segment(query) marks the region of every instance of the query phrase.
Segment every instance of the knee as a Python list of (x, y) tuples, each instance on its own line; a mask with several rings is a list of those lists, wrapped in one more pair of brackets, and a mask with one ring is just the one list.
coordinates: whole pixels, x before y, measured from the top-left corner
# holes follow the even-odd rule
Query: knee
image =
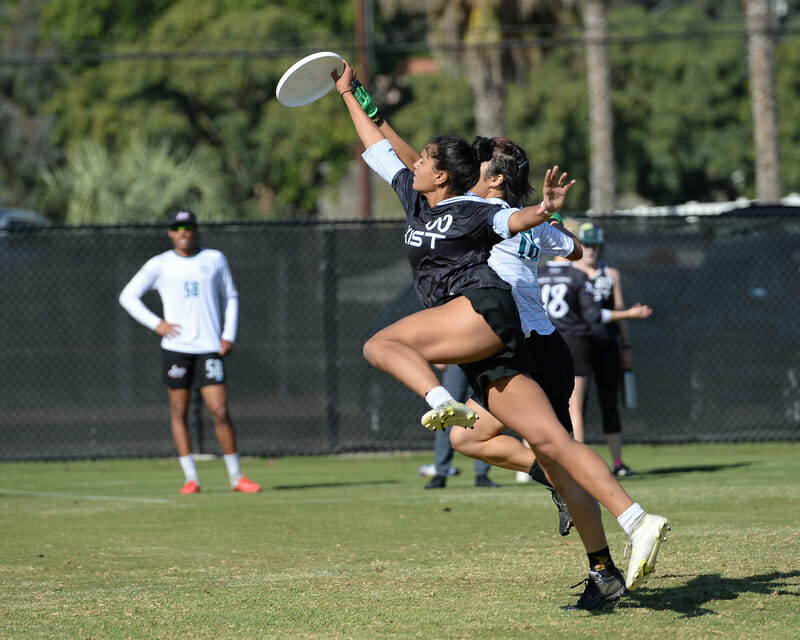
[(567, 431), (562, 429), (558, 432), (553, 433), (551, 438), (542, 439), (535, 443), (534, 448), (535, 454), (541, 465), (546, 468), (548, 464), (562, 464), (562, 461), (572, 455), (572, 448), (576, 442)]
[(208, 408), (214, 422), (214, 424), (218, 426), (223, 425), (229, 422), (229, 417), (226, 404), (219, 404), (221, 405), (209, 406)]
[(367, 340), (364, 344), (362, 348), (362, 355), (370, 364), (374, 364), (376, 355), (376, 348), (375, 339), (374, 337)]
[(363, 346), (362, 353), (365, 359), (375, 367), (381, 361), (385, 348), (385, 339), (377, 333), (376, 335), (367, 340)]
[(475, 444), (475, 437), (473, 429), (467, 429), (455, 426), (450, 431), (450, 442), (454, 450), (463, 453)]

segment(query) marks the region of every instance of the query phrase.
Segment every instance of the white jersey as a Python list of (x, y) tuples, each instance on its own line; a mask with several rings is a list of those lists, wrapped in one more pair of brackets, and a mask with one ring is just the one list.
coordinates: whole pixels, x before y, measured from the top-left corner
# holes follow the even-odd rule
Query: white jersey
[[(185, 258), (171, 249), (152, 258), (136, 273), (120, 294), (119, 302), (132, 317), (153, 331), (162, 320), (143, 304), (141, 298), (148, 290), (157, 290), (161, 298), (164, 312), (164, 318), (168, 323), (180, 325), (180, 334), (174, 337), (162, 337), (161, 346), (165, 350), (194, 354), (218, 352), (221, 346), (221, 338), (234, 343), (238, 324), (238, 295), (227, 260), (222, 252), (211, 249), (201, 249), (197, 254)], [(224, 307), (224, 328), (220, 314)]]
[[(538, 278), (538, 263), (542, 254), (566, 257), (574, 250), (574, 240), (547, 222), (526, 231), (517, 234), (495, 245), (491, 251), (488, 263), (502, 279), (510, 284), (520, 317), (522, 328), (526, 336), (533, 332), (542, 335), (550, 335), (555, 329), (545, 310)], [(489, 201), (501, 204), (506, 204), (503, 200), (490, 197)]]

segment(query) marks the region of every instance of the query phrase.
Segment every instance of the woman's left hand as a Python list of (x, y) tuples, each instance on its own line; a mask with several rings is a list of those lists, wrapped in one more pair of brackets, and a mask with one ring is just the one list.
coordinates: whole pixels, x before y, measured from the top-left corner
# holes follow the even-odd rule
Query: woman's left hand
[(572, 180), (566, 183), (567, 173), (559, 173), (559, 169), (558, 165), (554, 165), (552, 169), (548, 169), (545, 176), (542, 191), (543, 203), (548, 212), (553, 213), (559, 210), (563, 205), (565, 201), (567, 192), (575, 184), (576, 180)]

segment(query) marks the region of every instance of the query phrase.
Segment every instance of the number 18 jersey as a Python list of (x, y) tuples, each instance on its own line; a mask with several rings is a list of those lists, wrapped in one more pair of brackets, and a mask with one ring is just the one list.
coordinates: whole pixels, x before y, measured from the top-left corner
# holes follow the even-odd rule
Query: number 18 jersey
[(585, 273), (565, 262), (550, 262), (539, 268), (539, 280), (546, 312), (559, 332), (566, 337), (579, 337), (588, 336), (590, 329), (590, 321), (587, 317), (587, 313), (591, 315), (595, 306), (593, 302), (593, 287)]

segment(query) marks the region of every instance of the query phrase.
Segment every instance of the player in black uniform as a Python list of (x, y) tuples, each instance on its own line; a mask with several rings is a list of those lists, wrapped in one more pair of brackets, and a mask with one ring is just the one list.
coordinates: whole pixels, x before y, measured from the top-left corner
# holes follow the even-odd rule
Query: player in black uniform
[[(622, 460), (622, 432), (619, 408), (619, 383), (622, 371), (632, 369), (631, 348), (626, 319), (646, 319), (653, 311), (645, 305), (636, 304), (624, 311), (621, 277), (618, 270), (601, 259), (604, 244), (603, 229), (591, 223), (583, 223), (577, 232), (587, 247), (584, 257), (575, 264), (576, 269), (586, 274), (591, 290), (590, 311), (587, 317), (588, 326), (585, 335), (568, 340), (576, 370), (575, 388), (570, 403), (576, 438), (583, 441), (585, 436), (584, 419), (585, 402), (590, 378), (594, 377), (602, 419), (602, 428), (612, 456), (613, 473), (619, 478), (635, 474)], [(601, 320), (601, 314), (611, 320)]]
[[(533, 366), (509, 286), (486, 264), (491, 246), (504, 238), (546, 222), (550, 216), (548, 204), (511, 210), (465, 194), (478, 180), (478, 159), (467, 141), (450, 136), (440, 136), (427, 145), (411, 171), (405, 167), (384, 135), (361, 107), (350, 87), (356, 75), (346, 61), (342, 74), (332, 73), (365, 150), (364, 156), (370, 166), (391, 183), (406, 210), (407, 227), (405, 240), (419, 298), (427, 308), (403, 319), (378, 332), (364, 346), (364, 355), (374, 366), (392, 375), (427, 400), (433, 408), (422, 420), (444, 429), (450, 424), (472, 425), (475, 413), (453, 400), (434, 375), (429, 363), (462, 364), (477, 395), (493, 415), (529, 442), (559, 491), (575, 481), (611, 512), (631, 538), (632, 550), (626, 578), (627, 589), (635, 589), (653, 569), (658, 549), (669, 527), (666, 517), (647, 514), (625, 491), (598, 454), (570, 437), (561, 425), (540, 386), (526, 374)], [(545, 175), (545, 186), (566, 193), (565, 179), (556, 166)]]

